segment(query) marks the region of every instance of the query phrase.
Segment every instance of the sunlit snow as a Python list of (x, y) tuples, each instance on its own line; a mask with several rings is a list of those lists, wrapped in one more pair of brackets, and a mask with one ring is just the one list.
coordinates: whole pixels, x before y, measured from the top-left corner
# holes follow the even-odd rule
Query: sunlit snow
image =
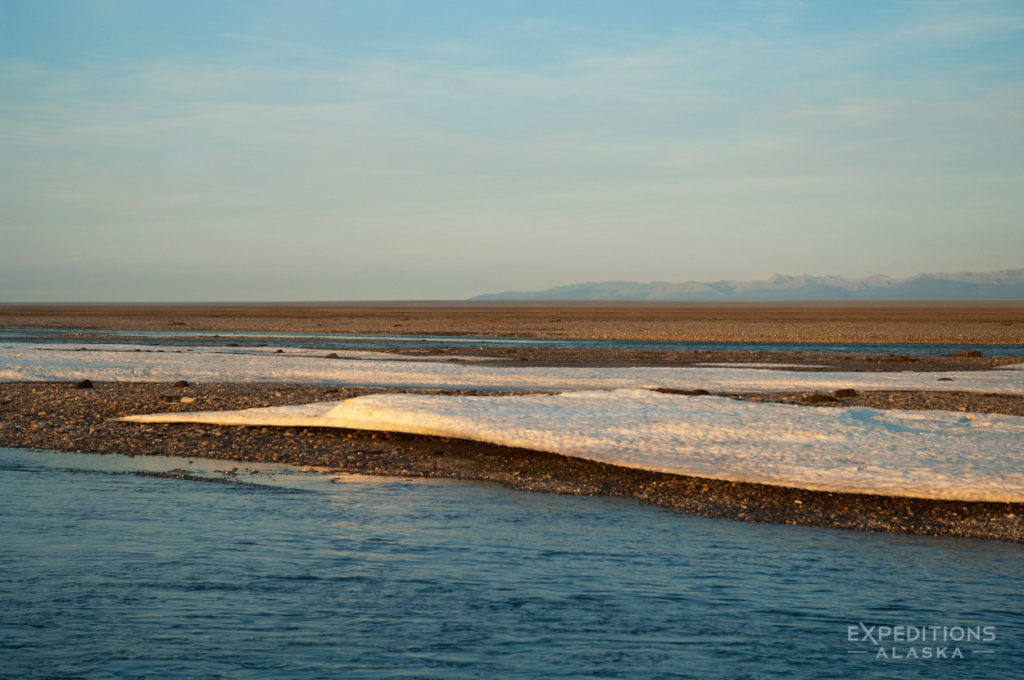
[(0, 380), (52, 380), (155, 381), (266, 382), (409, 388), (476, 389), (518, 391), (541, 391), (667, 387), (677, 389), (703, 388), (710, 391), (823, 390), (850, 388), (865, 390), (956, 390), (1016, 394), (1024, 394), (1024, 371), (1012, 370), (929, 372), (817, 372), (725, 367), (539, 367), (494, 365), (490, 362), (464, 363), (416, 361), (329, 359), (312, 355), (309, 350), (276, 353), (271, 349), (226, 351), (222, 348), (194, 348), (141, 346), (81, 345), (84, 349), (0, 343)]
[(503, 397), (390, 394), (371, 395), (343, 401), (236, 411), (144, 415), (125, 418), (135, 422), (198, 422), (231, 425), (281, 425), (354, 428), (454, 437), (551, 452), (630, 467), (737, 481), (759, 482), (812, 489), (966, 500), (1024, 501), (1024, 418), (934, 411), (887, 411), (865, 408), (819, 408), (781, 404), (744, 402), (725, 398), (670, 395), (633, 389)]

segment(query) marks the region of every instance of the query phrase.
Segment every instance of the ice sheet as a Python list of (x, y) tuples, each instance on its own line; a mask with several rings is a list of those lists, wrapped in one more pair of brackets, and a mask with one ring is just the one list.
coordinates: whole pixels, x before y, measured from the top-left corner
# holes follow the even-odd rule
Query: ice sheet
[(135, 422), (200, 422), (233, 425), (283, 425), (356, 428), (453, 437), (563, 454), (631, 467), (736, 481), (758, 482), (812, 489), (965, 500), (1024, 501), (1024, 417), (927, 411), (886, 411), (864, 408), (817, 408), (780, 404), (743, 402), (724, 398), (674, 395), (633, 389), (610, 391), (588, 391), (549, 395), (492, 397), (392, 394), (367, 396), (344, 401), (237, 411), (145, 415), (126, 418)]
[(799, 372), (754, 368), (692, 367), (517, 367), (444, 362), (329, 359), (292, 352), (229, 352), (200, 348), (136, 346), (83, 345), (85, 350), (0, 343), (0, 380), (54, 380), (175, 381), (266, 382), (521, 391), (542, 391), (666, 387), (676, 389), (705, 389), (710, 391), (831, 390), (842, 388), (908, 390), (956, 390), (1024, 394), (1024, 370), (866, 373), (846, 372)]

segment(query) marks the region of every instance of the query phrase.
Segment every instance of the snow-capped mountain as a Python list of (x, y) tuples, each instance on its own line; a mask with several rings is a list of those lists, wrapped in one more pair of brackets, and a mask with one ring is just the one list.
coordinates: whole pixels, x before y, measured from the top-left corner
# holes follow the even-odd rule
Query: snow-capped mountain
[(668, 283), (658, 282), (646, 283), (615, 281), (576, 284), (556, 287), (541, 291), (514, 291), (476, 296), (472, 300), (602, 300), (699, 301), (756, 301), (875, 300), (1024, 300), (1024, 268), (986, 273), (965, 272), (922, 274), (905, 278), (897, 278), (878, 275), (857, 279), (832, 276), (796, 276), (776, 275), (766, 280)]

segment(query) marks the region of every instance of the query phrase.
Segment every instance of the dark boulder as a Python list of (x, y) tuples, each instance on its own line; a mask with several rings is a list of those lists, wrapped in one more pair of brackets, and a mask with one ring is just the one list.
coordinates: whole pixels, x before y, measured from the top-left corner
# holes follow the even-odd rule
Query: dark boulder
[(832, 403), (837, 402), (836, 398), (830, 395), (815, 392), (815, 393), (806, 394), (801, 396), (801, 402), (805, 404)]

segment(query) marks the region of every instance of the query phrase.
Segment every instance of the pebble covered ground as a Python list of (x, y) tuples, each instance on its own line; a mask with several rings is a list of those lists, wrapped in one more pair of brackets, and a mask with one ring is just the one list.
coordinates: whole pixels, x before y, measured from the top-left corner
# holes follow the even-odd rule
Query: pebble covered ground
[[(245, 427), (121, 423), (111, 419), (125, 415), (169, 411), (234, 409), (338, 400), (383, 391), (364, 388), (253, 384), (95, 383), (90, 387), (67, 383), (24, 383), (0, 383), (0, 446), (92, 453), (174, 456), (285, 463), (313, 469), (379, 475), (441, 477), (499, 483), (515, 489), (569, 494), (622, 496), (684, 513), (741, 520), (874, 531), (972, 537), (1024, 542), (1024, 503), (968, 503), (857, 494), (838, 494), (756, 484), (739, 483), (643, 471), (551, 454), (446, 438), (322, 428)], [(831, 407), (852, 405), (885, 408), (934, 409), (1024, 415), (1024, 397), (965, 393), (865, 392), (832, 391), (732, 395), (748, 399)]]
[(856, 372), (949, 371), (966, 371), (983, 370), (1024, 363), (1024, 356), (977, 356), (977, 352), (964, 351), (935, 355), (874, 354), (703, 350), (656, 350), (530, 347), (515, 348), (475, 347), (460, 346), (455, 348), (438, 348), (400, 351), (405, 356), (451, 356), (453, 361), (460, 357), (487, 357), (499, 359), (506, 365), (555, 367), (559, 366), (594, 367), (687, 366), (740, 364), (755, 367), (757, 363), (773, 369), (772, 364), (785, 364), (788, 370)]

